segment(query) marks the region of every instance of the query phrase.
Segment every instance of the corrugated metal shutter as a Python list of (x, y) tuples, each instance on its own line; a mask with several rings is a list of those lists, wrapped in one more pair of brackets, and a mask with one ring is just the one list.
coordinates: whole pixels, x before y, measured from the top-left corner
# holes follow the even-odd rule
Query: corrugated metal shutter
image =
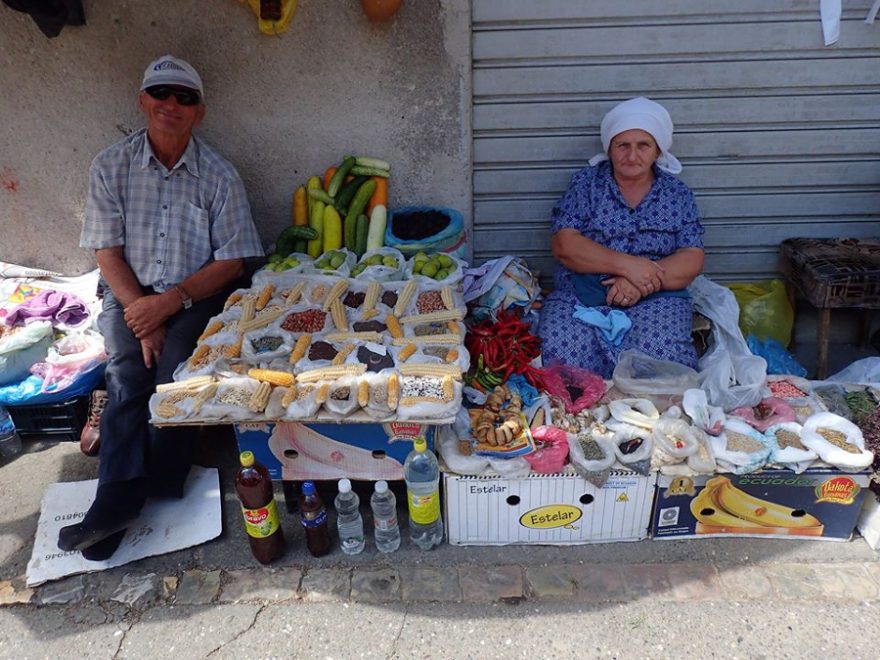
[(845, 2), (840, 44), (823, 48), (817, 0), (650, 0), (509, 2), (473, 0), (474, 257), (476, 262), (505, 254), (523, 255), (547, 277), (554, 266), (549, 251), (549, 213), (573, 173), (600, 149), (598, 125), (604, 113), (619, 101), (639, 94), (652, 97), (667, 106), (677, 127), (672, 151), (684, 164), (683, 180), (695, 191), (706, 228), (707, 273), (724, 281), (770, 276), (776, 271), (779, 241), (791, 236), (867, 236), (880, 234), (880, 27), (862, 22), (872, 1)]

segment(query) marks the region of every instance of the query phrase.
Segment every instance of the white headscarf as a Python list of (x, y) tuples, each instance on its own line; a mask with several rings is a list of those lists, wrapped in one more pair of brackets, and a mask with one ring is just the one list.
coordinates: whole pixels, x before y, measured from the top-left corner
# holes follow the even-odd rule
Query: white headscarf
[(592, 167), (608, 159), (608, 150), (613, 137), (625, 131), (633, 129), (641, 129), (652, 135), (661, 151), (656, 163), (659, 168), (672, 174), (681, 173), (682, 165), (669, 151), (672, 144), (673, 123), (669, 114), (663, 106), (645, 97), (636, 97), (620, 103), (611, 110), (603, 117), (600, 127), (600, 133), (604, 151), (591, 158), (589, 163)]

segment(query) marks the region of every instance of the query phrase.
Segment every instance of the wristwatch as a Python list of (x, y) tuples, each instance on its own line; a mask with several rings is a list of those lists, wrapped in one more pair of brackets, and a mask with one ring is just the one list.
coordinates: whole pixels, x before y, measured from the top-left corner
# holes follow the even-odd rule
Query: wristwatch
[(179, 285), (174, 285), (173, 290), (179, 295), (184, 310), (190, 309), (193, 303), (192, 299), (186, 291)]

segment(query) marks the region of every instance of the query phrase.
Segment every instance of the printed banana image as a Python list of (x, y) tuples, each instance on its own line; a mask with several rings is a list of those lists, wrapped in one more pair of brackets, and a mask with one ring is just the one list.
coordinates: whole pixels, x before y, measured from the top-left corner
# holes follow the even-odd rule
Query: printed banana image
[(727, 477), (720, 476), (709, 480), (703, 489), (691, 503), (691, 510), (698, 522), (697, 533), (741, 532), (747, 534), (785, 534), (818, 536), (822, 534), (824, 527), (820, 521), (812, 515), (805, 513), (798, 515), (796, 511), (788, 507), (754, 497), (734, 486)]

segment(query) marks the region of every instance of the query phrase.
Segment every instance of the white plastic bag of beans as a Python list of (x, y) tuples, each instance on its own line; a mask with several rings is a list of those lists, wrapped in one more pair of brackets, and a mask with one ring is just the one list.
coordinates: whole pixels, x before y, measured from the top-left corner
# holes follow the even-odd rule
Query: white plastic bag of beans
[(746, 474), (759, 469), (765, 465), (771, 453), (771, 443), (764, 435), (742, 420), (728, 417), (724, 425), (724, 429), (721, 434), (710, 438), (710, 443), (718, 465), (724, 470), (738, 474)]
[(803, 426), (801, 438), (803, 445), (816, 452), (821, 460), (845, 471), (858, 471), (866, 468), (872, 464), (874, 457), (873, 452), (865, 449), (864, 439), (861, 430), (849, 420), (829, 412), (821, 412), (813, 415), (807, 419)]
[(769, 427), (764, 433), (765, 437), (770, 441), (771, 451), (768, 462), (780, 465), (792, 470), (796, 473), (801, 473), (811, 465), (819, 456), (814, 451), (804, 446), (801, 439), (802, 431), (802, 426), (795, 422), (783, 422)]

